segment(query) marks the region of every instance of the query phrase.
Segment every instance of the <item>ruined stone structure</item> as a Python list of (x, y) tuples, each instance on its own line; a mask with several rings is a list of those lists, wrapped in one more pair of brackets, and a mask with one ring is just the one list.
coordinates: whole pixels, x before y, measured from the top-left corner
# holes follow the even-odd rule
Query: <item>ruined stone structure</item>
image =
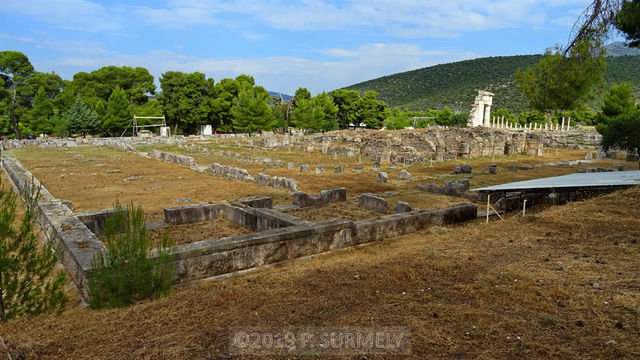
[[(226, 203), (210, 203), (164, 208), (164, 223), (175, 225), (193, 223), (219, 218), (223, 218), (255, 231), (254, 233), (225, 238), (205, 240), (174, 246), (170, 250), (174, 257), (175, 271), (174, 282), (179, 283), (226, 274), (379, 240), (421, 230), (429, 226), (450, 224), (475, 219), (477, 215), (477, 205), (468, 203), (459, 204), (446, 209), (405, 212), (366, 220), (352, 221), (340, 219), (317, 222), (308, 222), (270, 208), (271, 202), (264, 198), (251, 198), (240, 201), (238, 205)], [(39, 223), (44, 229), (40, 234), (55, 234), (54, 241), (60, 245), (63, 263), (82, 294), (87, 295), (87, 280), (92, 268), (92, 260), (95, 255), (106, 250), (105, 245), (95, 236), (103, 231), (105, 220), (112, 214), (111, 210), (79, 214), (73, 213), (68, 204), (53, 197), (46, 189), (42, 188), (42, 198), (38, 205), (41, 211)], [(11, 181), (18, 190), (22, 190), (33, 175), (16, 160), (5, 156), (1, 164)], [(323, 191), (320, 197), (324, 202), (341, 201), (347, 196), (343, 188)]]
[(475, 101), (470, 112), (468, 123), (468, 127), (478, 127), (476, 126), (490, 127), (490, 118), (492, 102), (494, 94), (483, 90), (478, 90), (478, 94), (475, 99)]

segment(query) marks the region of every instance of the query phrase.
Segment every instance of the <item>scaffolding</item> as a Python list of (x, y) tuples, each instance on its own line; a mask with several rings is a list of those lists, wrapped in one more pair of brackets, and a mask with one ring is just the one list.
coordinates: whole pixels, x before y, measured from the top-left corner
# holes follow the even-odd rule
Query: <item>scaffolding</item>
[[(160, 136), (166, 137), (170, 137), (170, 130), (168, 126), (167, 128), (165, 116), (154, 117), (152, 116), (134, 116), (132, 120), (129, 125), (124, 130), (121, 136), (123, 137), (130, 125), (133, 129), (132, 136), (138, 136), (142, 129), (158, 127), (160, 128)], [(138, 123), (138, 119), (149, 119), (160, 120), (162, 121), (154, 124), (140, 125)]]

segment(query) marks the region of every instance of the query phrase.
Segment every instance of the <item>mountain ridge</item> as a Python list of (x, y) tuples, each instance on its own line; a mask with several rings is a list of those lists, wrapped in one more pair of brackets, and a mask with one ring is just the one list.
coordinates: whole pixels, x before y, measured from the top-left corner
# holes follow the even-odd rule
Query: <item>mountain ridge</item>
[[(392, 107), (399, 107), (414, 110), (440, 109), (446, 106), (457, 112), (468, 112), (479, 89), (494, 93), (494, 108), (506, 108), (513, 112), (520, 112), (529, 108), (529, 103), (525, 96), (516, 88), (514, 76), (516, 70), (535, 65), (543, 55), (514, 55), (479, 58), (437, 65), (389, 75), (348, 86), (344, 89), (357, 90), (362, 93), (371, 90), (379, 92), (379, 98)], [(627, 81), (631, 83), (637, 98), (640, 94), (640, 55), (627, 55), (606, 57), (607, 69), (605, 76), (605, 86), (596, 89), (596, 98), (587, 105), (592, 108), (599, 109), (602, 95), (611, 84)]]

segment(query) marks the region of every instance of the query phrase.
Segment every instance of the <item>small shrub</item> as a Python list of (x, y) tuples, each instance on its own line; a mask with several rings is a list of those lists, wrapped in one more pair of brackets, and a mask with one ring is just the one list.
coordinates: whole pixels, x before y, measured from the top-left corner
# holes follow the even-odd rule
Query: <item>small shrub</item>
[(145, 217), (141, 206), (134, 208), (132, 203), (125, 210), (116, 202), (114, 215), (106, 221), (105, 230), (107, 251), (97, 254), (93, 260), (92, 272), (88, 282), (89, 304), (92, 308), (110, 308), (127, 306), (141, 300), (155, 298), (165, 295), (170, 291), (173, 274), (173, 261), (168, 249), (172, 244), (166, 232), (156, 251), (152, 254), (154, 247), (152, 239), (145, 226)]

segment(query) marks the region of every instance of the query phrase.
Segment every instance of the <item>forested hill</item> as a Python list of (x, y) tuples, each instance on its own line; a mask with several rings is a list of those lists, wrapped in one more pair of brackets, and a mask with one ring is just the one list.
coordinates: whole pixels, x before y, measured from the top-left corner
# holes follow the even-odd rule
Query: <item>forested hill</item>
[[(413, 110), (440, 109), (446, 105), (454, 111), (468, 111), (477, 93), (476, 89), (486, 90), (494, 93), (494, 108), (506, 108), (513, 112), (519, 112), (527, 108), (528, 102), (524, 96), (515, 86), (514, 75), (517, 70), (534, 65), (541, 59), (542, 55), (522, 55), (518, 56), (489, 57), (438, 65), (386, 76), (353, 85), (345, 88), (362, 92), (374, 90), (380, 94), (379, 98), (391, 106), (407, 108)], [(631, 82), (637, 98), (640, 93), (640, 56), (606, 57), (607, 67), (605, 78), (607, 85), (624, 81)], [(590, 106), (599, 107), (600, 99), (594, 99)]]

